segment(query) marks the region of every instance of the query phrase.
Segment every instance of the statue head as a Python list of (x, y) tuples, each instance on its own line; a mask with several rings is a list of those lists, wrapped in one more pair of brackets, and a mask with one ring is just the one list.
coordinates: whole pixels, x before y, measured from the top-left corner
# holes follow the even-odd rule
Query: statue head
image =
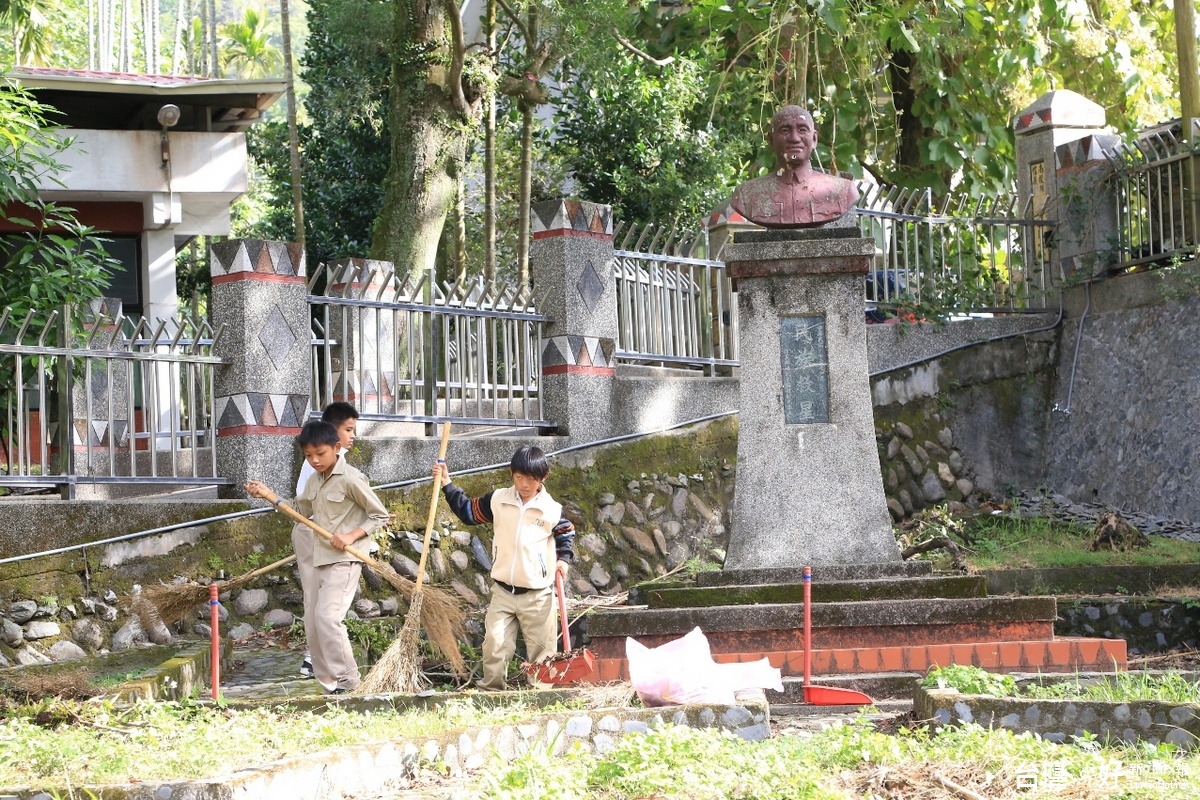
[(778, 110), (771, 120), (769, 142), (777, 160), (777, 167), (787, 167), (793, 169), (804, 164), (809, 164), (817, 142), (817, 131), (811, 114), (801, 106), (787, 105)]

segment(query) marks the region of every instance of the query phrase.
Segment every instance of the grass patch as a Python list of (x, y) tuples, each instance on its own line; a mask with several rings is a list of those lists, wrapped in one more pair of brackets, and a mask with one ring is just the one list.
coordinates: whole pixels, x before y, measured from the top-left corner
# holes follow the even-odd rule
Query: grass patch
[(27, 706), (0, 722), (0, 787), (48, 787), (136, 781), (149, 782), (220, 776), (282, 758), (339, 746), (406, 737), (418, 738), (460, 728), (518, 722), (542, 711), (522, 703), (500, 706), (455, 699), (431, 710), (361, 714), (332, 707), (322, 714), (296, 712), (285, 708), (233, 710), (192, 703), (143, 702), (124, 707), (99, 699), (80, 703), (53, 699)]
[(1174, 800), (1187, 794), (1200, 778), (1200, 757), (1176, 755), (1170, 747), (1117, 748), (1086, 741), (1077, 746), (1056, 745), (1034, 736), (970, 725), (937, 729), (902, 729), (892, 736), (875, 730), (862, 718), (853, 724), (829, 728), (807, 737), (781, 737), (751, 744), (728, 732), (665, 726), (644, 736), (626, 736), (603, 756), (578, 750), (556, 759), (537, 749), (508, 760), (494, 759), (464, 796), (478, 799), (609, 800), (640, 798), (706, 800), (749, 797), (758, 800), (828, 800), (867, 797), (971, 797), (1039, 799), (1143, 798), (1147, 800)]
[(1020, 689), (1020, 696), (1041, 699), (1069, 699), (1111, 702), (1156, 701), (1165, 703), (1192, 704), (1200, 703), (1200, 685), (1195, 678), (1176, 672), (1169, 671), (1160, 673), (1139, 672), (1135, 673), (1121, 673), (1086, 682), (1071, 680), (1052, 683), (1023, 685)]
[(970, 665), (950, 665), (931, 669), (922, 681), (924, 688), (952, 689), (964, 694), (1043, 699), (1067, 699), (1118, 703), (1123, 702), (1148, 701), (1184, 704), (1200, 703), (1200, 686), (1194, 674), (1170, 670), (1159, 672), (1124, 672), (1084, 679), (1070, 678), (1048, 682), (1033, 682), (1018, 684), (1010, 675), (994, 673)]
[[(934, 536), (945, 536), (967, 549), (966, 558), (967, 564), (976, 569), (1048, 568), (1109, 566), (1150, 566), (1200, 563), (1200, 543), (1155, 536), (1149, 537), (1149, 545), (1129, 550), (1091, 549), (1095, 534), (1091, 527), (1039, 517), (1026, 518), (1013, 513), (977, 516), (966, 520), (952, 519), (942, 511), (934, 510), (908, 524), (899, 536), (902, 546)], [(933, 560), (937, 569), (952, 569), (952, 559), (944, 551), (936, 550), (921, 556)]]

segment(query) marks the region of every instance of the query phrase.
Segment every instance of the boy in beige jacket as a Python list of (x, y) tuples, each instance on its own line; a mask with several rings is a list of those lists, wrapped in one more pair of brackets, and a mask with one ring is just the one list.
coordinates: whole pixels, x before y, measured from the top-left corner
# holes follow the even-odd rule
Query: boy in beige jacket
[(555, 570), (566, 576), (573, 555), (574, 526), (562, 516), (562, 508), (542, 486), (550, 470), (543, 450), (533, 446), (521, 446), (514, 454), (510, 465), (514, 486), (494, 490), (479, 498), (471, 498), (451, 482), (446, 465), (442, 461), (433, 466), (434, 480), (440, 480), (449, 508), (467, 525), (493, 523), (492, 562), (493, 592), (486, 615), (483, 651), (483, 676), (477, 685), (486, 690), (505, 690), (508, 664), (515, 651), (518, 627), (525, 642), (527, 658), (530, 663), (556, 651), (554, 591)]

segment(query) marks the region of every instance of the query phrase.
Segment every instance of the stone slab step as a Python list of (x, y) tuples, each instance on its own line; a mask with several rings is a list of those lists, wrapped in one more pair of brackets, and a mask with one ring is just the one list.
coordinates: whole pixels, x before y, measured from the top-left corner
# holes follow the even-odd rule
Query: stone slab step
[[(812, 650), (812, 683), (820, 685), (832, 676), (889, 672), (925, 672), (932, 667), (956, 664), (977, 666), (991, 671), (1056, 673), (1077, 672), (1112, 672), (1126, 668), (1126, 647), (1123, 639), (1064, 638), (1060, 639), (944, 644), (921, 646), (865, 647)], [(787, 677), (803, 677), (803, 650), (780, 651), (764, 650), (713, 654), (713, 660), (721, 663), (757, 661), (765, 657)], [(597, 658), (596, 667), (589, 679), (594, 682), (629, 680), (627, 665), (623, 657)]]
[[(824, 717), (843, 714), (847, 723), (857, 716), (866, 707), (855, 705), (839, 705), (825, 706), (809, 704), (798, 700), (793, 703), (782, 703), (770, 702), (770, 712), (773, 722), (784, 724), (788, 718)], [(876, 711), (868, 716), (876, 714), (896, 715), (911, 712), (914, 701), (891, 699), (880, 700), (872, 697), (876, 701), (873, 705)]]
[[(876, 600), (983, 597), (987, 595), (987, 580), (984, 576), (934, 575), (908, 578), (880, 578), (861, 580), (831, 580), (812, 584), (811, 593), (814, 604), (821, 603)], [(685, 608), (741, 605), (803, 603), (804, 587), (803, 582), (729, 586), (689, 587), (685, 588), (669, 587), (658, 588), (648, 585), (641, 587), (649, 608)]]
[[(911, 703), (915, 688), (924, 676), (924, 672), (909, 671), (911, 672), (884, 672), (812, 676), (812, 684), (848, 689), (864, 693), (876, 700), (889, 700)], [(783, 677), (783, 692), (767, 691), (768, 701), (773, 707), (777, 704), (803, 704), (803, 677)]]
[[(884, 578), (920, 577), (932, 574), (933, 566), (931, 561), (918, 560), (914, 561), (887, 562), (845, 565), (816, 565), (812, 567), (814, 585), (820, 582), (839, 580), (862, 580)], [(780, 583), (785, 584), (802, 582), (802, 567), (729, 570), (715, 570), (700, 572), (696, 577), (697, 586), (729, 586), (743, 584), (750, 585)]]
[[(822, 604), (812, 604), (812, 639), (814, 649), (941, 644), (952, 642), (1018, 641), (1053, 638), (1056, 605), (1054, 597), (987, 597), (983, 598), (891, 600)], [(766, 604), (695, 609), (608, 609), (589, 616), (588, 626), (589, 646), (599, 658), (623, 658), (626, 637), (633, 637), (649, 648), (665, 644), (699, 627), (705, 634), (714, 653), (802, 650), (803, 604)]]

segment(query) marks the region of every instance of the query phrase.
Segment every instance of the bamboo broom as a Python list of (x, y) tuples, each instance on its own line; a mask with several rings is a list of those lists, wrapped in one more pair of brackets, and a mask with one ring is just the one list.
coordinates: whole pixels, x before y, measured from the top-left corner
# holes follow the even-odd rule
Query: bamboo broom
[[(146, 587), (141, 598), (153, 606), (162, 622), (169, 626), (182, 621), (194, 609), (209, 600), (210, 590), (208, 586), (192, 582), (173, 585), (162, 584)], [(240, 588), (261, 575), (292, 563), (297, 557), (293, 554), (266, 566), (262, 567), (220, 584), (220, 591), (230, 591)]]
[[(410, 604), (402, 630), (356, 689), (354, 694), (375, 694), (387, 692), (412, 693), (424, 688), (425, 678), (419, 667), (418, 643), (424, 591), (422, 583), (435, 520), (440, 488), (438, 481), (434, 479), (422, 549), (416, 573), (415, 588), (409, 600)], [(437, 458), (439, 463), (444, 463), (450, 434), (451, 424), (447, 420), (444, 424)], [(438, 642), (453, 665), (455, 657), (461, 662), (461, 655), (456, 646), (452, 653)]]
[[(466, 674), (466, 667), (457, 643), (464, 635), (465, 611), (461, 603), (455, 596), (431, 587), (428, 596), (423, 603), (423, 626), (433, 640), (447, 655), (452, 670), (458, 674)], [(347, 546), (345, 551), (362, 562), (404, 595), (411, 605), (420, 586), (402, 576), (386, 562), (382, 562), (355, 548)], [(328, 541), (333, 539), (333, 534), (288, 505), (276, 504), (279, 496), (263, 485), (258, 495), (269, 502), (278, 510), (306, 525)]]

